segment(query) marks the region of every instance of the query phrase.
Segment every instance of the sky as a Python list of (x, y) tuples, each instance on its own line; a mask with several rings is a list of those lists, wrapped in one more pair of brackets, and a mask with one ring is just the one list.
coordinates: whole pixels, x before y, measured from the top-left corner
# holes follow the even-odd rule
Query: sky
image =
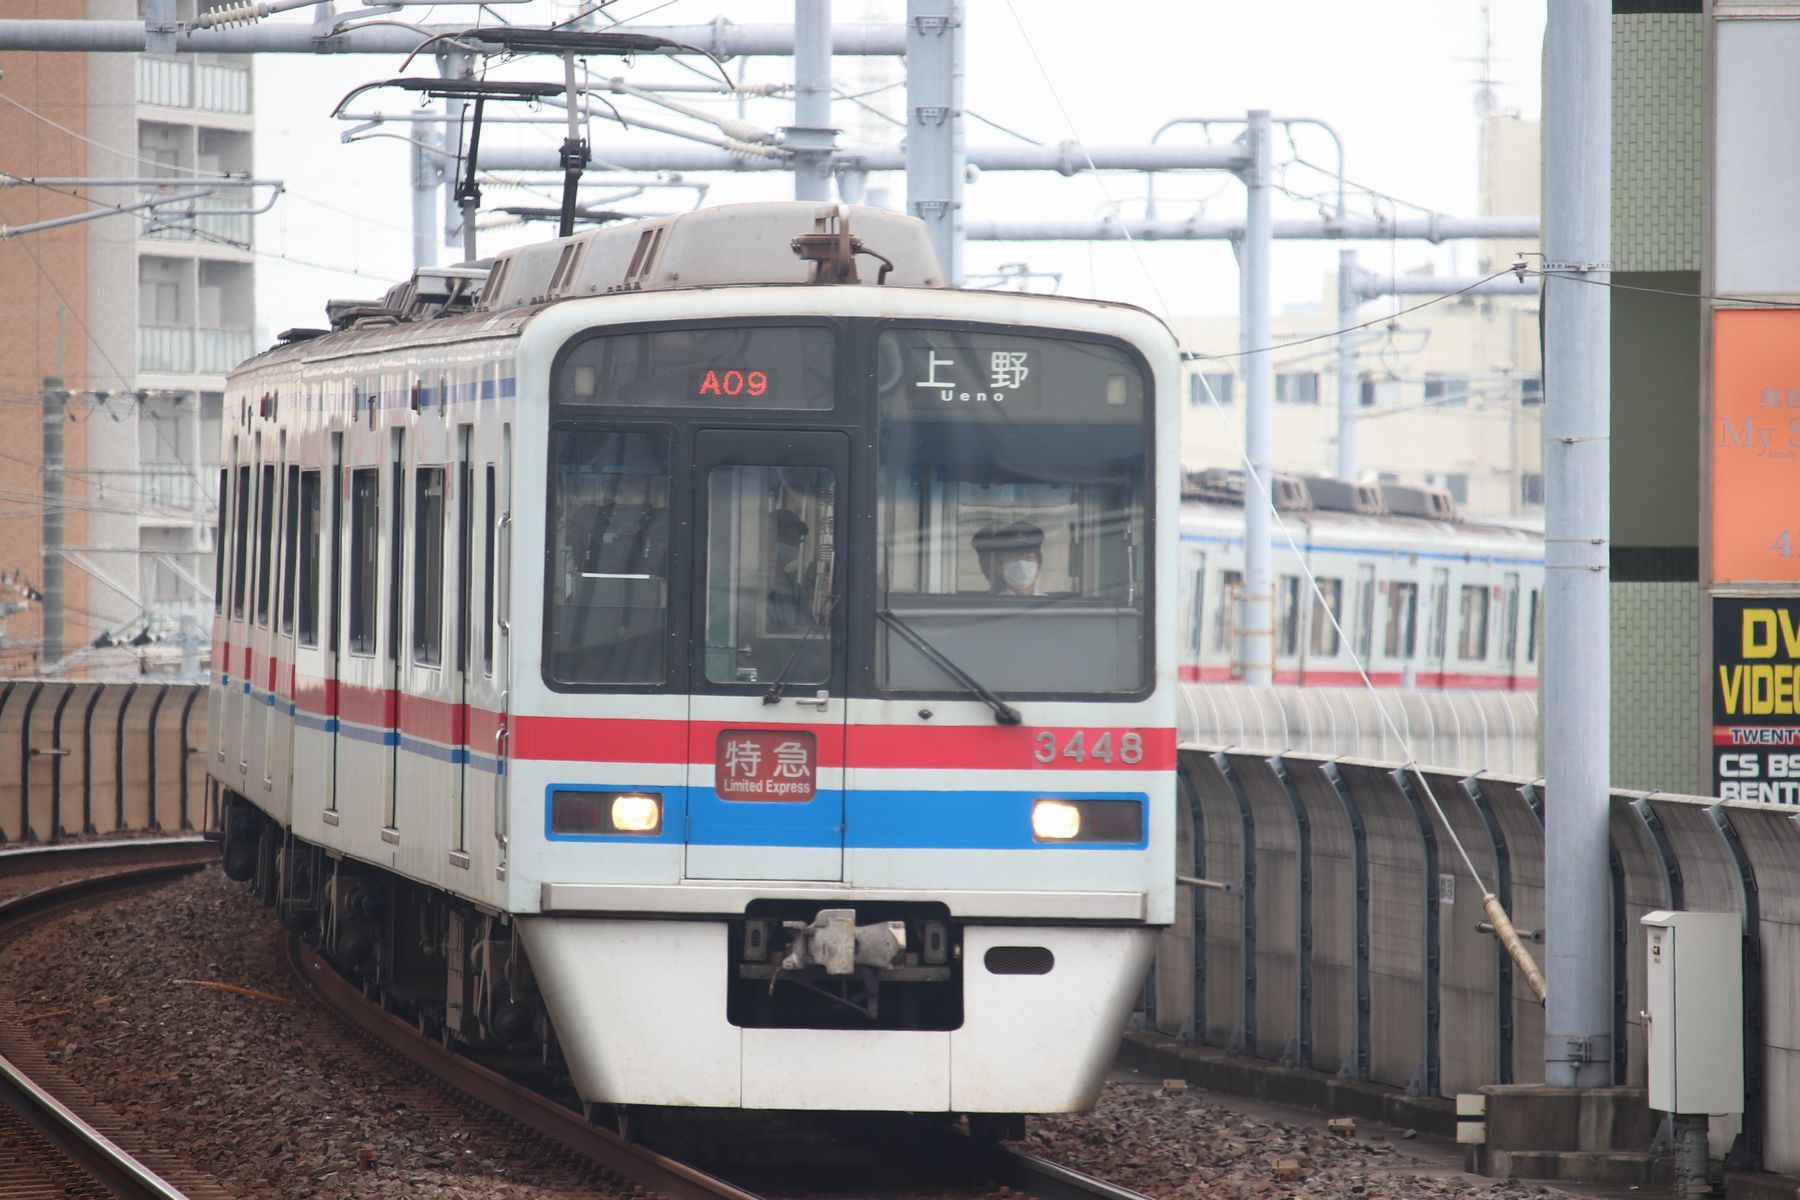
[[(1527, 0), (1284, 0), (1251, 4), (1204, 0), (1115, 0), (1103, 5), (1056, 0), (967, 0), (966, 141), (972, 146), (1042, 143), (1146, 144), (1167, 120), (1241, 115), (1251, 108), (1326, 121), (1343, 137), (1348, 179), (1408, 211), (1477, 215), (1477, 100), (1488, 35), (1494, 108), (1536, 119), (1544, 6)], [(391, 136), (343, 144), (347, 124), (329, 118), (337, 99), (357, 85), (402, 74), (398, 56), (266, 56), (256, 59), (256, 173), (285, 180), (289, 191), (257, 225), (257, 333), (262, 343), (284, 328), (321, 324), (327, 298), (376, 296), (410, 271), (409, 147)], [(1007, 264), (1026, 264), (1040, 289), (1137, 303), (1168, 319), (1233, 311), (1238, 297), (1235, 260), (1225, 243), (1086, 244), (970, 242), (964, 268), (973, 283)], [(1145, 175), (986, 172), (964, 189), (968, 216), (1073, 220), (1144, 211)], [(766, 0), (613, 0), (603, 13), (630, 26), (792, 22), (793, 4)], [(1275, 216), (1315, 216), (1334, 182), (1295, 158), (1329, 167), (1335, 153), (1323, 133), (1303, 129), (1277, 149)], [(1341, 243), (1279, 242), (1273, 260), (1273, 301), (1277, 310), (1319, 303)], [(1160, 174), (1156, 184), (1157, 215), (1242, 216), (1244, 188), (1224, 172)], [(1363, 247), (1370, 268), (1473, 270), (1473, 246), (1380, 243)], [(689, 176), (710, 184), (705, 203), (792, 198), (790, 175), (760, 173)], [(859, 95), (903, 78), (898, 60), (838, 58), (833, 83)], [(631, 63), (595, 59), (594, 70), (643, 84), (698, 80), (696, 73), (648, 56)], [(832, 113), (842, 144), (897, 140), (898, 129), (841, 100)], [(568, 19), (586, 5), (537, 0), (489, 8), (514, 24)], [(905, 11), (901, 0), (834, 0), (836, 21), (897, 20)], [(664, 136), (596, 120), (590, 131), (597, 157), (610, 145), (675, 144)], [(648, 215), (691, 208), (694, 192), (662, 187), (615, 206)], [(562, 128), (492, 125), (482, 138), (557, 145)], [(767, 129), (791, 122), (791, 101), (773, 98), (749, 101), (744, 116)], [(481, 254), (554, 235), (552, 226), (482, 233)], [(488, 186), (486, 202), (553, 205), (557, 182), (546, 175), (539, 196)], [(761, 58), (742, 67), (749, 81), (791, 82), (791, 59)], [(466, 22), (472, 7), (405, 8), (404, 19), (418, 23)], [(494, 77), (560, 80), (558, 64), (542, 59), (502, 68)], [(413, 98), (390, 90), (365, 97), (357, 107), (400, 114)], [(903, 115), (904, 87), (867, 95), (865, 103)], [(870, 179), (899, 208), (905, 197), (904, 177)], [(1204, 135), (1192, 126), (1170, 129), (1164, 141), (1196, 141)], [(685, 122), (641, 103), (624, 103), (626, 112)], [(1367, 190), (1352, 196), (1352, 211), (1375, 211)], [(684, 95), (686, 101), (728, 108), (736, 102)], [(445, 248), (438, 261), (454, 262), (461, 252)], [(306, 12), (271, 19), (309, 20)]]

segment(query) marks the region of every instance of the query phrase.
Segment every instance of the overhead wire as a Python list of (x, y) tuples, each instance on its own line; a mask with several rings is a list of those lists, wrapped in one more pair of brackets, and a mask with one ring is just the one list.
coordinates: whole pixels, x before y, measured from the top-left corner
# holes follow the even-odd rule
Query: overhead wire
[[(1405, 757), (1401, 772), (1411, 770), (1471, 878), (1482, 891), (1484, 906), (1504, 945), (1520, 967), (1541, 1002), (1546, 994), (1541, 969), (1519, 940), (1507, 915), (1478, 869), (1381, 694), (1372, 681), (1364, 661), (1337, 616), (1270, 493), (1267, 482), (1262, 478), (1203, 372), (1201, 382), (1245, 466), (1245, 476), (1269, 508), (1275, 527), (1279, 529), (1307, 582), (1317, 606), (1323, 609), (1341, 643), (1350, 653), (1356, 671)], [(1028, 33), (1013, 0), (1006, 0), (1007, 8), (1067, 127), (1091, 170), (1095, 165), (1056, 85)], [(1166, 319), (1173, 314), (1128, 227), (1124, 235)], [(1105, 195), (1104, 179), (1095, 178)]]

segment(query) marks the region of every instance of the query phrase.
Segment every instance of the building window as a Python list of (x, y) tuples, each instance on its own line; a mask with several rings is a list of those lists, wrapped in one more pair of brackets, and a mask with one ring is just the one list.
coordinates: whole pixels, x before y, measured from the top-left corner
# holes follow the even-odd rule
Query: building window
[(1464, 406), (1469, 403), (1471, 382), (1466, 376), (1427, 372), (1424, 377), (1424, 400), (1428, 405), (1451, 406)]
[(1220, 405), (1227, 406), (1234, 402), (1235, 375), (1229, 372), (1197, 372), (1189, 377), (1189, 402), (1192, 407), (1206, 407), (1212, 402), (1207, 393), (1207, 385), (1211, 386), (1212, 394)]
[(1541, 473), (1525, 473), (1520, 476), (1521, 504), (1530, 507), (1542, 507), (1545, 502), (1545, 491), (1544, 478)]
[(1275, 401), (1281, 404), (1315, 406), (1319, 403), (1319, 375), (1315, 372), (1284, 372), (1275, 374)]
[(1428, 480), (1433, 486), (1444, 488), (1459, 506), (1468, 504), (1469, 476), (1465, 473), (1448, 473), (1427, 476)]
[(1520, 378), (1521, 405), (1533, 406), (1542, 404), (1543, 400), (1542, 380), (1541, 376), (1533, 375)]
[(1398, 407), (1401, 401), (1399, 380), (1389, 379), (1378, 379), (1364, 376), (1361, 381), (1360, 407), (1374, 407), (1389, 408)]

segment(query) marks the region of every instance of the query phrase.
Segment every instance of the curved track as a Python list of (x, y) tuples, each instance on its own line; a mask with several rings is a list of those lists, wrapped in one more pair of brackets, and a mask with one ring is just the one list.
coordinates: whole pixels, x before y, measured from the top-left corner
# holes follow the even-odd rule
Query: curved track
[(816, 1115), (812, 1114), (666, 1111), (667, 1129), (649, 1129), (647, 1140), (672, 1152), (662, 1153), (591, 1123), (579, 1112), (427, 1038), (412, 1023), (382, 1009), (318, 953), (295, 938), (283, 937), (293, 972), (366, 1035), (531, 1132), (601, 1165), (608, 1173), (672, 1200), (763, 1200), (764, 1196), (803, 1195), (811, 1200), (928, 1194), (938, 1200), (1001, 1196), (1050, 1200), (1145, 1200), (1144, 1196), (1003, 1146), (981, 1146), (943, 1123), (895, 1114)]
[[(0, 1193), (18, 1197), (115, 1196), (136, 1200), (196, 1200), (225, 1194), (204, 1186), (181, 1189), (148, 1161), (155, 1157), (123, 1135), (83, 1103), (40, 1047), (13, 1021), (0, 1021)], [(146, 887), (202, 868), (217, 851), (200, 838), (86, 844), (0, 853), (0, 937), (18, 932), (48, 914)]]

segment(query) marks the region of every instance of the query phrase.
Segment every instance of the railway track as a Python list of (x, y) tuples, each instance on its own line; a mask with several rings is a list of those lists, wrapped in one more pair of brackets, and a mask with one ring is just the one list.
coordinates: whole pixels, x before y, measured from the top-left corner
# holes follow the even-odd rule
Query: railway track
[[(223, 1200), (228, 1194), (185, 1172), (148, 1147), (139, 1146), (118, 1119), (94, 1104), (59, 1071), (10, 1003), (0, 1001), (0, 1195), (28, 1200), (38, 1197), (123, 1197), (133, 1200)], [(216, 848), (199, 837), (75, 845), (11, 851), (0, 854), (0, 938), (7, 938), (54, 912), (163, 883), (202, 868), (216, 855)]]
[(944, 1122), (893, 1114), (822, 1115), (798, 1113), (668, 1112), (641, 1144), (595, 1124), (575, 1109), (453, 1051), (421, 1033), (413, 1023), (383, 1009), (303, 942), (284, 934), (284, 945), (293, 973), (365, 1035), (534, 1134), (600, 1165), (606, 1175), (672, 1200), (770, 1200), (783, 1196), (804, 1196), (811, 1200), (862, 1200), (873, 1192), (896, 1199), (913, 1195), (940, 1200), (1014, 1197), (1041, 1200), (1146, 1200), (1142, 1195), (1007, 1147), (980, 1145)]
[[(765, 1196), (929, 1195), (938, 1200), (966, 1197), (1036, 1197), (1040, 1200), (1143, 1200), (1136, 1194), (1003, 1147), (979, 1146), (942, 1123), (899, 1117), (721, 1113), (672, 1117), (670, 1145), (752, 1145), (786, 1150), (779, 1163), (765, 1154), (722, 1158), (725, 1170), (710, 1169), (706, 1152), (674, 1154), (626, 1140), (564, 1104), (442, 1046), (373, 1002), (297, 939), (283, 938), (291, 970), (360, 1032), (545, 1142), (599, 1166), (601, 1179), (621, 1194), (662, 1196), (670, 1200), (761, 1200)], [(231, 1194), (166, 1151), (142, 1144), (137, 1132), (93, 1100), (63, 1071), (33, 1023), (54, 1013), (30, 1012), (0, 997), (0, 1197), (124, 1196), (134, 1200), (223, 1200)], [(0, 940), (9, 939), (47, 917), (164, 883), (208, 865), (217, 847), (197, 838), (98, 843), (0, 853)]]

